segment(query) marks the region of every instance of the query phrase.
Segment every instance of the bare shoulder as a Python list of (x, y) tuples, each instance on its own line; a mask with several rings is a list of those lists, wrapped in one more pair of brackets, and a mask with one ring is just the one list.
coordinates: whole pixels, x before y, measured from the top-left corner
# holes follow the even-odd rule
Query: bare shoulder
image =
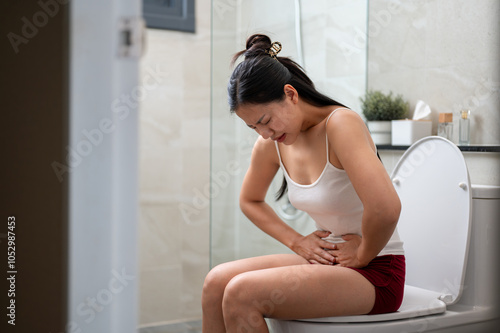
[(338, 109), (330, 118), (326, 126), (327, 137), (330, 147), (330, 159), (332, 163), (345, 169), (354, 166), (348, 161), (357, 160), (356, 156), (363, 157), (368, 155), (372, 155), (376, 157), (375, 153), (376, 149), (366, 125), (360, 115), (353, 111), (348, 109)]
[(349, 109), (342, 108), (337, 110), (330, 118), (326, 126), (327, 133), (329, 140), (334, 141), (343, 141), (349, 139), (358, 139), (369, 136), (369, 133), (365, 124), (363, 120), (360, 115), (353, 111)]
[(350, 109), (344, 108), (338, 108), (328, 121), (327, 126), (328, 128), (341, 126), (346, 125), (355, 125), (353, 126), (360, 125), (365, 126), (364, 122), (360, 115), (354, 111)]

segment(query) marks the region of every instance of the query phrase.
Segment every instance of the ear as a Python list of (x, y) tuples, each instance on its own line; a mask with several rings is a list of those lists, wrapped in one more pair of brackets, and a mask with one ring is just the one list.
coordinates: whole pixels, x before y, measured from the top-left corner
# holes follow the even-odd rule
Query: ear
[(298, 102), (299, 96), (297, 91), (292, 85), (288, 84), (286, 84), (283, 89), (284, 89), (284, 93), (286, 97), (287, 98), (291, 100), (293, 104), (297, 104)]

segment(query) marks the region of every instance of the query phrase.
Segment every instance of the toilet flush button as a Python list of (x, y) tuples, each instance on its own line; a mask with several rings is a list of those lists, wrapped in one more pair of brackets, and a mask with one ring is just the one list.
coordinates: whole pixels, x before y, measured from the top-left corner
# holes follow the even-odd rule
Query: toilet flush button
[(458, 185), (459, 187), (465, 190), (467, 189), (467, 184), (463, 182), (460, 182)]
[(400, 184), (400, 180), (397, 178), (393, 178), (392, 181), (395, 185), (399, 185)]

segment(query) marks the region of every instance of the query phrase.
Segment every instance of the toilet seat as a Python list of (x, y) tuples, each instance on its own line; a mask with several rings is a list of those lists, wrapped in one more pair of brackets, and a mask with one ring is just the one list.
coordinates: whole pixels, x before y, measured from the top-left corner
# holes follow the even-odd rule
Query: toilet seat
[(442, 293), (439, 293), (407, 285), (405, 285), (405, 290), (402, 304), (400, 308), (397, 312), (373, 315), (342, 316), (307, 319), (300, 319), (299, 321), (319, 322), (326, 323), (375, 322), (388, 321), (411, 318), (435, 314), (444, 313), (446, 310), (446, 304), (439, 299)]
[(334, 326), (343, 323), (357, 323), (390, 321), (444, 313), (448, 305), (456, 303), (462, 294), (469, 243), (471, 207), (471, 188), (468, 172), (463, 155), (456, 145), (444, 138), (432, 136), (421, 139), (412, 145), (399, 160), (391, 176), (393, 183), (402, 203), (402, 209), (397, 229), (404, 244), (407, 269), (405, 291), (402, 305), (397, 312), (385, 314), (331, 317), (297, 320), (303, 322), (330, 323)]

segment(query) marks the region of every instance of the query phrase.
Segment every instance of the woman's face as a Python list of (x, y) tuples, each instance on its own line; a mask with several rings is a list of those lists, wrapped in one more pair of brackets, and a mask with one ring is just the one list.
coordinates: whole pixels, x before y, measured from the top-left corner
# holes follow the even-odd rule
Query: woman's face
[(240, 105), (236, 111), (236, 113), (249, 127), (253, 129), (261, 136), (265, 139), (271, 139), (288, 145), (293, 143), (300, 132), (302, 124), (300, 114), (297, 108), (296, 97), (296, 91), (292, 88), (293, 92), (287, 92), (285, 88), (285, 98), (281, 101), (262, 104), (248, 104)]
[(265, 139), (271, 139), (284, 144), (292, 144), (295, 140), (300, 131), (301, 124), (293, 107), (288, 102), (287, 104), (286, 97), (283, 101), (264, 104), (249, 104), (240, 106), (235, 113), (247, 124), (247, 126), (253, 129), (261, 136)]

